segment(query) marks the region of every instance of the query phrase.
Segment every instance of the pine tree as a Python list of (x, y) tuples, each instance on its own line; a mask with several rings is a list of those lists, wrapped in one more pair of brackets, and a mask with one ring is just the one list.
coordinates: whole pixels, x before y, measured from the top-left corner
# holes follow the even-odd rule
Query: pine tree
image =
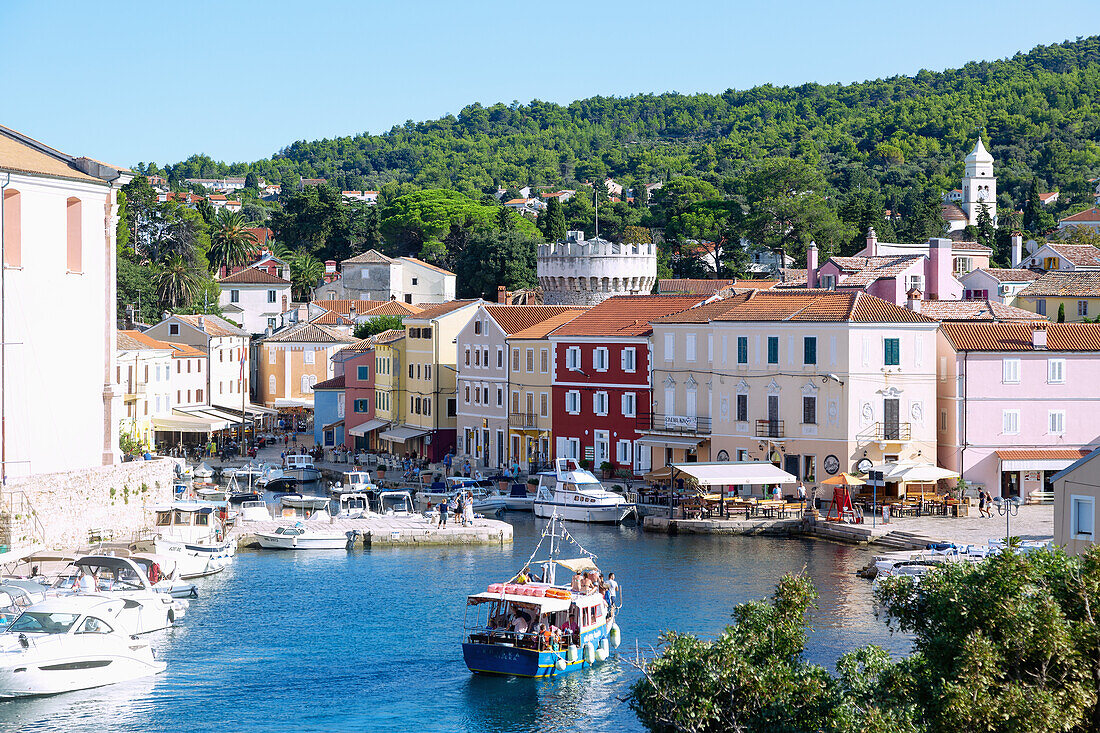
[(1037, 179), (1033, 177), (1030, 185), (1024, 210), (1023, 227), (1026, 231), (1032, 234), (1037, 234), (1041, 215), (1043, 211), (1039, 196)]
[(1059, 306), (1057, 316), (1057, 323), (1065, 323), (1065, 303), (1060, 303)]
[(546, 241), (551, 242), (564, 240), (566, 235), (566, 224), (563, 209), (558, 197), (553, 197), (549, 200), (547, 208), (540, 220), (542, 224), (541, 230)]

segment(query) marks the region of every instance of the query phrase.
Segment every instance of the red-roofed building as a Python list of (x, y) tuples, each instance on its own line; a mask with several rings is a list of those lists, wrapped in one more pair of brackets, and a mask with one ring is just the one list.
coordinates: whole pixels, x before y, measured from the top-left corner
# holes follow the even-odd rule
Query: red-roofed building
[(589, 460), (598, 472), (606, 461), (616, 470), (640, 474), (650, 469), (650, 451), (637, 443), (644, 428), (639, 416), (648, 415), (654, 386), (650, 383), (651, 319), (691, 309), (705, 302), (706, 296), (649, 296), (613, 296), (550, 333), (553, 352), (552, 401), (555, 457), (570, 457)]

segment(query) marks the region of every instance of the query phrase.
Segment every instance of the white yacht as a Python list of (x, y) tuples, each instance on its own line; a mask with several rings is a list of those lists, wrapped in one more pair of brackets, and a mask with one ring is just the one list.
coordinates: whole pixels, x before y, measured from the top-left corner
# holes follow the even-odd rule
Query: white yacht
[(534, 495), (528, 492), (526, 483), (515, 483), (511, 485), (507, 494), (502, 494), (506, 509), (509, 511), (524, 511), (531, 512), (533, 509)]
[(362, 518), (373, 514), (371, 500), (369, 495), (365, 493), (344, 493), (340, 495), (340, 508), (338, 516), (341, 518)]
[(52, 587), (59, 597), (70, 597), (74, 595), (84, 595), (121, 599), (125, 602), (117, 617), (130, 633), (141, 634), (171, 627), (183, 616), (188, 602), (175, 599), (167, 594), (159, 592), (153, 587), (141, 566), (129, 558), (103, 555), (87, 555), (76, 560), (54, 582)]
[(250, 499), (241, 503), (237, 516), (237, 521), (242, 522), (265, 521), (270, 521), (272, 518), (270, 510), (266, 502), (261, 499)]
[(237, 545), (226, 538), (226, 528), (224, 522), (228, 509), (226, 503), (176, 502), (168, 505), (153, 506), (156, 536), (152, 539), (136, 543), (141, 550), (175, 558), (179, 571), (179, 577), (185, 579), (215, 574), (225, 568), (231, 561)]
[(307, 483), (318, 481), (322, 478), (321, 473), (314, 465), (312, 457), (307, 454), (288, 454), (285, 459), (285, 466), (283, 470), (283, 477), (294, 478), (303, 483)]
[(27, 608), (0, 636), (0, 697), (44, 695), (91, 688), (150, 676), (164, 671), (166, 664), (157, 660), (151, 646), (132, 637), (124, 619), (127, 600), (97, 596), (70, 596), (51, 598)]
[(576, 458), (557, 458), (555, 462), (555, 471), (539, 474), (540, 484), (533, 502), (534, 516), (548, 518), (557, 513), (560, 518), (569, 521), (618, 524), (635, 511), (635, 506), (627, 501), (622, 495), (606, 490), (593, 474), (580, 468)]
[(205, 480), (213, 477), (214, 473), (213, 469), (203, 461), (198, 466), (191, 470), (192, 478)]
[(179, 565), (176, 558), (152, 553), (134, 552), (128, 556), (143, 569), (152, 587), (159, 592), (175, 598), (193, 599), (198, 597), (198, 590), (195, 584), (183, 580), (179, 573)]
[(304, 526), (301, 522), (293, 526), (281, 526), (270, 532), (261, 532), (255, 533), (261, 548), (268, 549), (315, 550), (346, 549), (352, 541), (346, 534), (341, 532), (318, 530)]
[(304, 496), (300, 494), (287, 494), (279, 498), (281, 509), (281, 517), (285, 519), (314, 520), (322, 520), (331, 518), (330, 507), (331, 500), (327, 497), (319, 496)]
[(410, 492), (402, 490), (382, 491), (379, 495), (380, 514), (390, 516), (412, 516), (415, 512), (412, 499)]

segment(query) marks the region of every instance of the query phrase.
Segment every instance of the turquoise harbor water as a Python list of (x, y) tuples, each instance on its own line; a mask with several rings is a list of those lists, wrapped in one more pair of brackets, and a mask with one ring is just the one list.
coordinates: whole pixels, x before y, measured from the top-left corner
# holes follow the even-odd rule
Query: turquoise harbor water
[(827, 543), (780, 539), (727, 537), (673, 537), (642, 533), (638, 528), (569, 525), (569, 531), (598, 556), (601, 569), (615, 572), (624, 589), (626, 605), (619, 617), (624, 639), (618, 655), (592, 670), (546, 681), (470, 675), (462, 661), (460, 642), (465, 596), (509, 575), (530, 555), (539, 531), (530, 515), (507, 515), (517, 525), (513, 546), (282, 553), (243, 551), (223, 574), (199, 581), (201, 595), (179, 627), (153, 637), (169, 670), (155, 679), (38, 699), (0, 702), (0, 729), (28, 731), (270, 731), (274, 730), (375, 731), (637, 731), (642, 727), (622, 699), (636, 673), (622, 658), (647, 650), (664, 628), (711, 636), (727, 623), (734, 603), (769, 595), (781, 574), (806, 567), (822, 591), (808, 657), (829, 667), (844, 650), (873, 641), (903, 652), (906, 640), (890, 636), (872, 609), (870, 583), (853, 575), (867, 561), (867, 551)]

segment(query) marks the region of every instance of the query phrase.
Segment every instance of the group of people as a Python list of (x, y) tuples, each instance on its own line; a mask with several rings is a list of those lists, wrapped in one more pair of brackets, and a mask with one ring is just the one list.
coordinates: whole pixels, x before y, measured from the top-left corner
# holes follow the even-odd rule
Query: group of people
[(591, 569), (583, 572), (576, 572), (572, 578), (570, 588), (573, 592), (577, 592), (586, 595), (596, 592), (603, 594), (608, 617), (613, 616), (615, 610), (621, 606), (620, 588), (615, 578), (614, 572), (609, 573), (606, 580), (598, 570)]
[(984, 490), (984, 488), (979, 488), (978, 495), (978, 508), (979, 516), (991, 518), (993, 515), (990, 507), (993, 503), (992, 495)]
[[(462, 526), (472, 525), (474, 520), (473, 498), (470, 491), (461, 491), (455, 496), (443, 500), (438, 504), (437, 509), (439, 515), (437, 527), (446, 528), (449, 515), (454, 517), (456, 521), (460, 521)], [(428, 510), (432, 509), (429, 503)]]

